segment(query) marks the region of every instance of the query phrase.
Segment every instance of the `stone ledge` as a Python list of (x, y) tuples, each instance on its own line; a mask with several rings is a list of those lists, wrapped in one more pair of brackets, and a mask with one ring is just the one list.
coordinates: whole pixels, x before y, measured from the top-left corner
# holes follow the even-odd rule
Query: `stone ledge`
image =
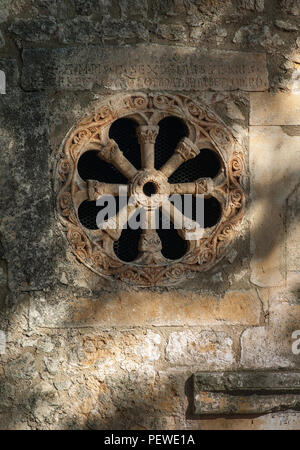
[(251, 371), (246, 371), (242, 372), (200, 372), (193, 375), (193, 393), (194, 411), (195, 415), (262, 414), (275, 411), (291, 409), (297, 410), (300, 409), (300, 372)]

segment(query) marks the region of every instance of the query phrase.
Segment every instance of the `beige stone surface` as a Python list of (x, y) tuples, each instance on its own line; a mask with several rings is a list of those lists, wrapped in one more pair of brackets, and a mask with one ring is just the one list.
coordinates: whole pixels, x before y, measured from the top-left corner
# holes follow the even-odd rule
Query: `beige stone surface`
[(286, 335), (283, 329), (275, 326), (271, 327), (261, 327), (246, 328), (241, 337), (241, 367), (249, 369), (291, 368), (296, 367), (294, 355), (292, 354), (291, 341), (290, 335)]
[(251, 281), (258, 286), (278, 286), (284, 283), (286, 267), (285, 242), (285, 221), (286, 201), (299, 182), (300, 164), (300, 136), (291, 136), (285, 133), (281, 127), (273, 127), (256, 126), (250, 128), (250, 144), (251, 202), (249, 210), (252, 258), (251, 263)]
[(300, 125), (300, 93), (276, 93), (276, 94), (265, 92), (256, 92), (250, 94), (250, 125)]
[(188, 331), (173, 332), (169, 337), (166, 349), (166, 358), (171, 364), (175, 364), (179, 366), (190, 365), (195, 365), (201, 369), (208, 369), (212, 368), (216, 369), (220, 369), (232, 367), (235, 363), (235, 357), (233, 349), (233, 341), (226, 333), (222, 332), (206, 331), (206, 330), (198, 332), (199, 331), (186, 330)]
[[(0, 68), (6, 75), (6, 95), (0, 95), (1, 162), (0, 167), (0, 331), (4, 331), (5, 348), (0, 348), (0, 429), (103, 429), (107, 430), (272, 429), (300, 429), (300, 408), (293, 398), (279, 400), (273, 390), (256, 405), (254, 397), (252, 411), (273, 411), (264, 415), (248, 414), (247, 401), (232, 392), (230, 410), (239, 408), (245, 414), (196, 419), (192, 412), (192, 375), (200, 370), (221, 373), (249, 370), (254, 380), (260, 369), (278, 374), (300, 371), (300, 357), (292, 352), (292, 332), (300, 328), (299, 225), (299, 101), (296, 95), (267, 93), (266, 89), (300, 91), (299, 26), (300, 0), (265, 1), (261, 0), (168, 0), (63, 0), (59, 1), (0, 0)], [(73, 235), (81, 256), (76, 259), (68, 242), (60, 232), (55, 211), (55, 159), (68, 131), (86, 114), (97, 122), (89, 130), (101, 145), (104, 135), (95, 135), (98, 119), (108, 127), (106, 108), (96, 115), (97, 107), (112, 95), (123, 95), (142, 112), (140, 99), (132, 97), (139, 91), (150, 94), (159, 90), (162, 115), (178, 115), (178, 97), (183, 94), (208, 108), (212, 114), (205, 115), (190, 102), (184, 102), (184, 117), (190, 117), (204, 133), (211, 128), (213, 115), (217, 115), (243, 147), (244, 171), (236, 160), (230, 166), (237, 182), (240, 173), (247, 195), (249, 119), (250, 113), (250, 170), (251, 192), (246, 204), (251, 230), (251, 255), (247, 221), (242, 222), (240, 238), (234, 237), (231, 250), (218, 266), (172, 287), (142, 289), (101, 278), (81, 262), (95, 247), (84, 246), (78, 235)], [(227, 133), (217, 128), (214, 141), (225, 155)], [(230, 227), (226, 227), (216, 242), (223, 248), (223, 236), (230, 235)], [(239, 206), (241, 195), (236, 189), (231, 198)], [(87, 136), (82, 128), (78, 137), (82, 144)], [(162, 147), (168, 148), (167, 134), (162, 140)], [(211, 254), (209, 250), (202, 257), (210, 262)], [(75, 161), (79, 155), (74, 151), (69, 157)], [(174, 109), (165, 109), (166, 102)]]
[(300, 176), (299, 179), (299, 184), (291, 194), (287, 202), (287, 218), (286, 222), (287, 224), (286, 228), (287, 236), (286, 244), (287, 260), (287, 266), (288, 270), (293, 271), (300, 270), (300, 219), (299, 221), (300, 213)]
[(216, 325), (226, 323), (236, 325), (259, 325), (262, 312), (261, 304), (256, 292), (252, 289), (248, 291), (229, 291), (224, 296), (216, 297), (212, 295), (180, 290), (160, 293), (137, 291), (123, 291), (116, 293), (107, 293), (95, 300), (87, 298), (68, 298), (51, 301), (40, 297), (31, 301), (30, 310), (30, 321), (31, 327), (70, 327), (93, 326), (103, 327), (110, 326), (139, 326), (144, 325), (167, 326), (194, 326), (203, 324), (210, 325)]

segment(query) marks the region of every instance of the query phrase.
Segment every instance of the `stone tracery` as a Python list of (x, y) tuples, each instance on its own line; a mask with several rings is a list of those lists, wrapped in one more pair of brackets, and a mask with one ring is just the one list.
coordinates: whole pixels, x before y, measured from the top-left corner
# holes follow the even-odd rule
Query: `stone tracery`
[[(58, 184), (58, 210), (60, 219), (65, 227), (72, 249), (79, 260), (99, 274), (142, 285), (162, 285), (177, 282), (192, 272), (208, 270), (224, 256), (226, 249), (236, 234), (236, 226), (244, 215), (245, 199), (241, 183), (244, 167), (243, 156), (232, 136), (215, 115), (185, 96), (180, 95), (135, 93), (116, 96), (108, 101), (93, 114), (80, 121), (69, 133), (57, 166)], [(129, 263), (119, 260), (114, 251), (114, 242), (119, 239), (128, 217), (125, 212), (132, 214), (137, 207), (130, 203), (109, 220), (114, 224), (118, 218), (118, 228), (90, 230), (81, 225), (78, 215), (78, 208), (83, 201), (94, 201), (100, 195), (110, 194), (116, 196), (120, 187), (127, 193), (138, 194), (139, 205), (147, 210), (149, 197), (143, 192), (143, 187), (150, 182), (156, 186), (156, 192), (150, 198), (163, 211), (169, 208), (173, 224), (182, 218), (178, 209), (169, 205), (168, 196), (174, 193), (181, 194), (203, 194), (207, 197), (214, 197), (219, 201), (222, 211), (221, 218), (214, 226), (206, 228), (198, 239), (187, 240), (187, 250), (184, 256), (176, 260), (167, 259), (161, 253), (162, 244), (156, 230), (146, 229), (141, 234), (138, 247), (139, 253), (137, 258)], [(169, 183), (167, 178), (185, 162), (196, 157), (203, 149), (209, 149), (217, 153), (221, 161), (221, 169), (215, 178), (201, 177), (193, 182)], [(183, 120), (188, 128), (188, 136), (180, 140), (169, 160), (158, 169), (154, 168), (155, 152), (155, 144), (159, 130), (159, 122), (167, 116), (174, 116)], [(80, 157), (88, 150), (96, 150), (101, 159), (111, 164), (127, 178), (128, 184), (105, 183), (94, 180), (84, 180), (78, 175), (77, 167)], [(122, 117), (131, 118), (137, 122), (137, 135), (141, 152), (142, 169), (138, 170), (124, 155), (115, 141), (109, 137), (109, 129), (112, 123)], [(189, 233), (196, 231), (196, 225), (191, 218), (183, 229), (177, 231), (184, 239), (188, 239)]]

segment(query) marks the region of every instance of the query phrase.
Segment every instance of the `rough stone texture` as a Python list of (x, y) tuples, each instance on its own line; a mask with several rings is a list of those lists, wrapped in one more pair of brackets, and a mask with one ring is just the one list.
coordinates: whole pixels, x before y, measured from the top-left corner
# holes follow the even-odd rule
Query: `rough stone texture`
[[(0, 70), (4, 72), (5, 76), (6, 88), (6, 93), (9, 93), (13, 91), (13, 89), (17, 87), (19, 80), (19, 72), (16, 60), (11, 58), (0, 58)], [(1, 134), (5, 132), (3, 131), (2, 130)], [(1, 100), (5, 100), (3, 99), (0, 98)], [(2, 110), (4, 113), (3, 109)]]
[(130, 292), (122, 291), (118, 294), (106, 293), (99, 298), (92, 299), (86, 298), (62, 299), (58, 300), (55, 296), (47, 297), (36, 296), (31, 302), (29, 315), (31, 327), (55, 327), (106, 326), (108, 322), (113, 326), (151, 325), (158, 326), (194, 326), (207, 324), (216, 325), (225, 322), (236, 325), (259, 325), (261, 318), (261, 303), (255, 291), (244, 292), (235, 291), (229, 292), (222, 298), (218, 298), (200, 295), (192, 292), (187, 293), (180, 289), (178, 292), (156, 294), (152, 293), (146, 295), (142, 292)]
[(0, 48), (4, 47), (5, 45), (5, 41), (2, 33), (0, 30)]
[(189, 331), (174, 332), (170, 336), (166, 348), (166, 357), (169, 362), (178, 366), (185, 365), (196, 365), (203, 368), (209, 368), (213, 365), (216, 369), (229, 367), (235, 364), (235, 359), (232, 346), (233, 346), (232, 340), (226, 333), (222, 332), (205, 331), (197, 332), (189, 330)]
[(248, 54), (225, 52), (204, 53), (191, 48), (184, 47), (148, 46), (142, 45), (137, 47), (117, 48), (90, 47), (86, 49), (70, 48), (58, 49), (26, 49), (23, 53), (24, 68), (22, 76), (22, 86), (26, 89), (43, 89), (47, 88), (70, 89), (90, 89), (95, 85), (113, 90), (126, 89), (162, 89), (206, 90), (213, 87), (214, 90), (233, 90), (238, 88), (248, 91), (265, 90), (268, 86), (265, 55), (259, 54)]
[[(1, 174), (1, 190), (0, 213), (1, 220), (0, 231), (3, 236), (3, 245), (5, 250), (9, 273), (9, 285), (12, 293), (17, 290), (36, 289), (51, 283), (52, 262), (51, 257), (50, 198), (51, 197), (48, 174), (49, 167), (48, 162), (48, 130), (46, 122), (46, 108), (43, 94), (30, 94), (17, 93), (0, 96), (0, 101), (3, 114), (0, 122), (2, 155)], [(27, 133), (33, 122), (35, 126), (34, 131)], [(35, 160), (36, 168), (34, 171), (32, 165)]]
[(278, 333), (276, 329), (270, 330), (264, 327), (248, 328), (243, 334), (241, 338), (242, 353), (241, 354), (241, 365), (247, 368), (274, 368), (278, 367), (283, 368), (287, 368), (294, 365), (288, 359), (283, 356), (280, 347), (274, 343), (280, 341), (281, 333)]
[(200, 420), (187, 421), (187, 429), (214, 430), (287, 430), (296, 430), (299, 428), (300, 418), (300, 413), (285, 411), (285, 412), (260, 415), (259, 417), (247, 418), (242, 417), (234, 418), (234, 416), (230, 417), (230, 421), (228, 418), (211, 418), (205, 421), (205, 417)]
[(270, 51), (283, 46), (285, 42), (278, 34), (273, 32), (268, 25), (266, 25), (261, 17), (257, 17), (251, 24), (242, 27), (234, 34), (233, 42), (236, 44), (244, 45), (250, 48), (256, 47), (261, 47)]
[(9, 31), (19, 37), (27, 41), (34, 41), (32, 42), (41, 41), (46, 41), (50, 39), (55, 34), (57, 26), (54, 17), (43, 17), (45, 18), (33, 19), (18, 19), (12, 23), (13, 24), (9, 27)]
[[(299, 397), (297, 393), (255, 392), (246, 398), (233, 392), (211, 392), (209, 385), (201, 395), (202, 407), (217, 413), (214, 418), (191, 415), (191, 377), (201, 369), (215, 374), (251, 370), (251, 381), (255, 380), (257, 371), (273, 371), (270, 387), (275, 379), (300, 371), (300, 355), (293, 353), (293, 333), (300, 329), (299, 186), (300, 111), (299, 105), (300, 77), (299, 0), (82, 0), (0, 0), (0, 69), (6, 74), (6, 93), (0, 95), (0, 429), (300, 429)], [(57, 225), (53, 187), (53, 160), (69, 129), (111, 94), (148, 89), (185, 93), (211, 109), (230, 130), (243, 149), (246, 176), (242, 180), (247, 196), (247, 218), (226, 256), (214, 269), (185, 280), (176, 288), (141, 289), (104, 280), (76, 260)], [(112, 65), (102, 66), (104, 60), (112, 61)], [(224, 414), (240, 411), (239, 416)]]

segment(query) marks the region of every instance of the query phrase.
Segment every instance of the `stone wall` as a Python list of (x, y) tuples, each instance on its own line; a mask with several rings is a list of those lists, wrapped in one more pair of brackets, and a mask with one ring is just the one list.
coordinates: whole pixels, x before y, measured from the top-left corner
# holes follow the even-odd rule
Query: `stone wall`
[[(194, 414), (191, 376), (198, 371), (284, 371), (300, 370), (300, 356), (295, 349), (295, 331), (300, 329), (299, 184), (300, 162), (300, 75), (299, 0), (13, 0), (0, 0), (0, 69), (6, 74), (6, 93), (0, 95), (1, 188), (0, 203), (0, 324), (2, 343), (0, 347), (0, 428), (5, 429), (219, 429), (300, 429), (300, 413), (296, 395), (273, 408), (261, 408), (252, 415), (243, 416), (243, 409), (237, 405), (236, 415), (230, 413), (207, 417)], [(213, 83), (209, 77), (201, 88), (187, 82), (174, 88), (170, 82), (166, 90), (183, 92), (209, 108), (227, 125), (244, 150), (247, 161), (247, 215), (228, 255), (212, 269), (174, 287), (139, 288), (99, 277), (76, 259), (58, 226), (55, 208), (53, 161), (69, 129), (99, 102), (123, 90), (165, 89), (163, 85), (121, 85), (115, 73), (105, 79), (101, 68), (94, 68), (89, 78), (84, 64), (95, 65), (117, 52), (129, 54), (136, 45), (152, 53), (149, 58), (172, 51), (180, 58), (190, 52), (205, 53), (206, 58), (219, 58), (219, 65), (228, 58), (244, 58), (256, 54), (266, 78), (246, 85), (228, 83), (221, 72)], [(67, 63), (80, 67), (77, 73), (71, 72)], [(142, 50), (136, 64), (145, 64)], [(151, 79), (160, 79), (160, 72)]]

